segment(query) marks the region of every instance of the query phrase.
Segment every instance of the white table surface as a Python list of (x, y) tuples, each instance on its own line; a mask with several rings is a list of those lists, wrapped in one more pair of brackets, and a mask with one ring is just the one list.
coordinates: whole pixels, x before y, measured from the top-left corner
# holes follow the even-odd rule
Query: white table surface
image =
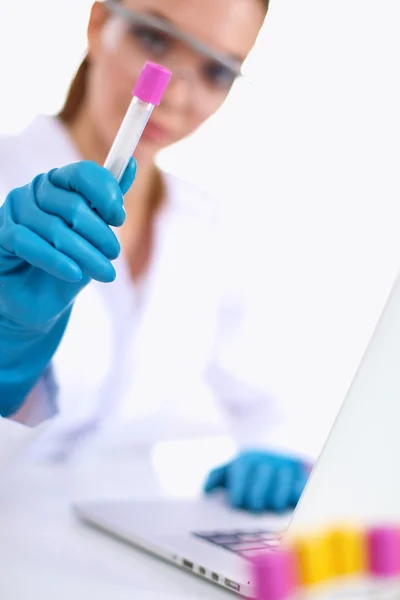
[(198, 447), (193, 450), (197, 460), (189, 461), (187, 444), (171, 453), (166, 446), (152, 453), (130, 448), (104, 450), (66, 464), (54, 466), (20, 461), (2, 473), (0, 488), (0, 597), (9, 600), (87, 598), (121, 600), (136, 598), (143, 600), (215, 600), (229, 599), (235, 597), (227, 591), (159, 560), (77, 521), (70, 511), (70, 502), (107, 498), (178, 496), (193, 496), (199, 489), (210, 459)]

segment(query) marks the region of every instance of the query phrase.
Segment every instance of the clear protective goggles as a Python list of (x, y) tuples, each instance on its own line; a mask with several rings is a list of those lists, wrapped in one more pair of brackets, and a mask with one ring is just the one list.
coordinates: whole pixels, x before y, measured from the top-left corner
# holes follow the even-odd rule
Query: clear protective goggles
[(179, 77), (183, 78), (190, 83), (192, 95), (196, 97), (200, 102), (207, 103), (221, 100), (229, 91), (236, 80), (243, 77), (240, 61), (217, 51), (191, 36), (164, 19), (150, 14), (140, 13), (127, 8), (118, 0), (105, 0), (104, 4), (112, 15), (105, 33), (107, 46), (115, 52), (122, 65), (133, 78), (137, 76), (145, 61), (149, 60), (161, 64), (172, 71), (174, 78)]

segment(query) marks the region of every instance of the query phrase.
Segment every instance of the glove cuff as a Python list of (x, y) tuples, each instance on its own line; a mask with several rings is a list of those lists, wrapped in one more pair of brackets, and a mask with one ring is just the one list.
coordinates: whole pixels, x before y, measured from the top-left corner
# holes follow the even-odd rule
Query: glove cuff
[(56, 350), (62, 338), (70, 316), (70, 309), (58, 319), (49, 332), (45, 333), (19, 330), (18, 328), (11, 328), (4, 318), (0, 316), (0, 417), (10, 417), (20, 409), (29, 393), (37, 383), (45, 369), (51, 361)]

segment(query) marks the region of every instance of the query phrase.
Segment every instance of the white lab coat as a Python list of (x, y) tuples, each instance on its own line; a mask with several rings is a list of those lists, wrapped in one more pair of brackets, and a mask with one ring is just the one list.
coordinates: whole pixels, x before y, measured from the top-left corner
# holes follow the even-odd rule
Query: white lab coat
[[(154, 254), (148, 272), (139, 286), (130, 279), (125, 258), (122, 254), (115, 263), (117, 278), (112, 284), (91, 283), (77, 300), (65, 336), (53, 361), (54, 371), (59, 387), (59, 414), (47, 431), (47, 443), (53, 443), (72, 428), (92, 422), (104, 432), (126, 431), (134, 440), (151, 441), (165, 437), (232, 432), (242, 445), (265, 445), (279, 417), (278, 406), (261, 386), (233, 373), (228, 363), (229, 348), (240, 328), (243, 312), (239, 273), (235, 269), (234, 249), (224, 236), (216, 205), (207, 195), (166, 173), (167, 201), (156, 222)], [(13, 188), (29, 182), (38, 174), (80, 159), (64, 128), (55, 118), (40, 115), (20, 136), (0, 139), (0, 191), (2, 199)]]

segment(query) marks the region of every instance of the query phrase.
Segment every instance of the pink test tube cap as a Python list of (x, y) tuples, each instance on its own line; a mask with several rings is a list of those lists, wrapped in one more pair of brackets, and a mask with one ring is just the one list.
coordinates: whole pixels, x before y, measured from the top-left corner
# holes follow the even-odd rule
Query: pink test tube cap
[(368, 531), (366, 538), (369, 569), (370, 573), (378, 577), (388, 577), (400, 574), (400, 533), (397, 528), (388, 526), (372, 528)]
[(171, 78), (172, 74), (169, 70), (155, 63), (147, 62), (143, 68), (133, 91), (133, 95), (140, 99), (142, 101), (158, 106)]
[(286, 549), (280, 550), (262, 552), (252, 558), (252, 572), (254, 580), (256, 596), (256, 600), (283, 600), (288, 599), (298, 586), (298, 581), (295, 557), (291, 551)]

